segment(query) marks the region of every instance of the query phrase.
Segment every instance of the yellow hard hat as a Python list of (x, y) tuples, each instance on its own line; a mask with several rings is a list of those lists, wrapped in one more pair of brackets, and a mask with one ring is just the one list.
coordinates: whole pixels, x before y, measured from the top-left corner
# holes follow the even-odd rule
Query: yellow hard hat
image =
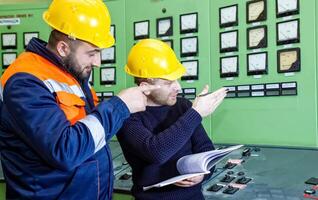
[(113, 37), (110, 32), (110, 28), (111, 20), (109, 12), (105, 4), (100, 0), (53, 0), (47, 11), (43, 12), (43, 18), (48, 25), (57, 30), (65, 34), (70, 36), (90, 43), (100, 48), (107, 48), (113, 45), (115, 41)]
[(128, 60), (127, 64), (125, 68), (126, 73), (135, 77), (146, 78), (160, 78), (170, 80), (175, 80), (179, 78), (184, 74), (186, 70), (184, 66), (180, 63), (175, 54), (173, 50), (166, 43), (159, 40), (153, 39), (145, 39), (140, 41), (132, 47), (128, 56)]

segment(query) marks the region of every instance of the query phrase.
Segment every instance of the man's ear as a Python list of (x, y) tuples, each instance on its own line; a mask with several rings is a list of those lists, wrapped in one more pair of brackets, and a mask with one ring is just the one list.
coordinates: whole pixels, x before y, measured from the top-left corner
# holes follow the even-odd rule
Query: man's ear
[(70, 52), (70, 48), (68, 44), (67, 43), (63, 41), (59, 41), (56, 46), (56, 50), (58, 54), (62, 57), (64, 57), (68, 56)]
[(148, 85), (149, 85), (149, 83), (142, 81), (144, 82), (140, 82), (139, 86)]
[[(139, 86), (145, 86), (146, 84), (146, 86), (151, 84), (147, 83), (149, 82), (143, 81), (141, 82), (140, 82)], [(151, 92), (152, 91), (148, 91), (143, 93), (146, 95), (149, 95)]]

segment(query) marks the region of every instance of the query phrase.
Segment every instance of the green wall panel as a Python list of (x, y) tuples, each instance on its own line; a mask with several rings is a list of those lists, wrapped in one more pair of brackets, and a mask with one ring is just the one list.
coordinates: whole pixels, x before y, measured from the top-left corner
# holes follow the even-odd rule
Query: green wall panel
[(112, 25), (115, 25), (115, 37), (116, 59), (115, 63), (111, 64), (102, 64), (101, 68), (102, 67), (116, 67), (116, 84), (109, 85), (101, 84), (100, 81), (100, 68), (94, 68), (94, 89), (98, 92), (112, 92), (116, 95), (119, 91), (126, 87), (126, 75), (124, 71), (124, 66), (126, 62), (126, 52), (125, 17), (125, 0), (118, 0), (116, 1), (105, 1), (106, 4), (110, 12)]
[[(94, 69), (94, 86), (97, 92), (112, 92), (117, 93), (124, 88), (134, 86), (132, 78), (124, 74), (124, 67), (129, 50), (136, 41), (133, 37), (133, 25), (135, 21), (150, 20), (150, 38), (156, 38), (156, 19), (171, 16), (173, 20), (173, 35), (161, 39), (173, 39), (173, 46), (177, 56), (182, 61), (194, 59), (199, 59), (199, 80), (191, 81), (180, 81), (183, 88), (196, 88), (198, 94), (205, 84), (210, 84), (214, 90), (222, 86), (296, 81), (298, 85), (298, 96), (291, 96), (226, 99), (213, 116), (205, 119), (204, 124), (205, 128), (215, 141), (219, 143), (237, 143), (296, 146), (317, 147), (317, 72), (316, 68), (317, 64), (317, 35), (316, 26), (317, 18), (316, 14), (317, 4), (314, 0), (300, 0), (300, 13), (291, 17), (277, 18), (275, 6), (276, 1), (267, 1), (267, 20), (256, 25), (266, 25), (268, 30), (268, 47), (260, 50), (268, 52), (268, 74), (260, 77), (247, 76), (247, 60), (246, 55), (255, 51), (246, 49), (246, 30), (256, 24), (246, 24), (246, 3), (250, 1), (220, 0), (203, 0), (199, 2), (195, 0), (176, 0), (172, 1), (164, 0), (157, 1), (149, 0), (115, 0), (106, 2), (112, 17), (112, 22), (116, 27), (116, 62), (112, 64), (103, 64), (102, 67), (116, 67), (116, 85), (100, 85), (100, 69)], [(9, 50), (0, 50), (1, 54), (8, 52), (20, 53), (24, 50), (23, 43), (23, 32), (38, 31), (40, 37), (46, 41), (50, 30), (42, 19), (42, 13), (47, 7), (49, 1), (33, 1), (32, 5), (28, 3), (5, 4), (1, 1), (0, 16), (2, 18), (20, 18), (20, 24), (10, 26), (0, 26), (0, 33), (17, 33), (17, 49)], [(239, 55), (239, 76), (232, 79), (219, 78), (219, 58), (229, 54), (219, 53), (219, 33), (229, 30), (239, 30), (239, 50), (232, 55)], [(277, 73), (277, 51), (288, 47), (301, 47), (301, 71), (290, 74)], [(292, 19), (300, 19), (300, 43), (289, 45), (276, 45), (276, 23)], [(238, 13), (239, 25), (231, 28), (219, 28), (219, 8), (238, 3)], [(197, 33), (181, 34), (179, 30), (180, 14), (198, 12), (199, 24)], [(188, 58), (180, 58), (180, 38), (198, 36), (199, 44), (199, 55)]]
[[(3, 62), (2, 57), (3, 53), (17, 53), (17, 55), (24, 51), (24, 33), (29, 32), (39, 32), (39, 38), (44, 39), (42, 40), (47, 40), (49, 35), (50, 29), (45, 23), (42, 19), (42, 14), (44, 10), (46, 10), (48, 3), (45, 1), (41, 2), (33, 2), (33, 5), (28, 4), (24, 3), (16, 4), (11, 4), (4, 6), (0, 7), (0, 20), (9, 19), (16, 19), (20, 22), (15, 25), (4, 25), (0, 26), (0, 34), (7, 33), (17, 33), (17, 40), (16, 49), (5, 49), (7, 50), (0, 49), (1, 58), (0, 63), (1, 68), (3, 69)], [(1, 39), (1, 45), (3, 42), (1, 37)]]
[[(300, 14), (289, 17), (281, 18), (276, 18), (275, 1), (267, 1), (267, 20), (259, 24), (266, 25), (268, 29), (268, 47), (260, 51), (268, 51), (268, 74), (257, 78), (251, 76), (247, 76), (247, 61), (246, 54), (254, 51), (246, 49), (246, 29), (254, 25), (246, 24), (246, 1), (240, 1), (229, 0), (225, 1), (212, 1), (210, 6), (211, 14), (211, 38), (216, 38), (211, 43), (212, 84), (214, 88), (230, 85), (238, 85), (264, 83), (297, 81), (298, 87), (298, 96), (243, 98), (226, 99), (221, 107), (217, 111), (215, 117), (212, 122), (213, 127), (212, 131), (214, 139), (220, 143), (238, 143), (289, 146), (296, 146), (317, 147), (317, 110), (316, 65), (316, 37), (314, 28), (316, 23), (315, 8), (316, 1), (312, 0), (300, 1)], [(226, 30), (219, 28), (219, 8), (233, 4), (238, 4), (239, 20), (239, 25), (232, 30), (239, 29), (239, 51), (233, 54), (239, 56), (239, 76), (232, 80), (228, 80), (219, 77), (219, 57), (225, 55), (219, 53), (219, 33)], [(277, 73), (277, 66), (276, 51), (286, 47), (301, 47), (301, 71), (293, 74), (281, 74)], [(284, 21), (300, 18), (300, 42), (286, 46), (282, 45), (276, 46), (276, 22)]]
[(114, 193), (113, 195), (113, 199), (116, 200), (134, 200), (134, 198), (130, 195), (122, 194), (118, 193)]
[(0, 183), (0, 200), (5, 200), (5, 192), (6, 186), (5, 188), (5, 183)]
[[(173, 35), (161, 39), (173, 39), (173, 46), (177, 56), (181, 61), (199, 59), (199, 80), (193, 81), (180, 81), (183, 88), (196, 88), (198, 94), (205, 84), (211, 85), (213, 90), (223, 86), (272, 83), (296, 81), (298, 86), (298, 96), (292, 96), (237, 98), (225, 99), (223, 103), (212, 116), (205, 119), (203, 124), (215, 143), (235, 143), (286, 146), (318, 147), (317, 102), (317, 59), (318, 33), (316, 24), (318, 19), (316, 13), (318, 6), (316, 0), (300, 0), (300, 13), (290, 17), (276, 18), (275, 0), (267, 0), (267, 20), (256, 24), (246, 24), (246, 1), (228, 0), (131, 0), (105, 0), (111, 14), (112, 22), (116, 28), (116, 62), (112, 64), (103, 64), (102, 67), (116, 67), (116, 85), (100, 85), (100, 69), (94, 69), (94, 89), (100, 93), (113, 91), (115, 95), (124, 88), (134, 86), (133, 79), (125, 74), (124, 68), (129, 50), (136, 41), (133, 36), (133, 26), (135, 21), (150, 20), (150, 38), (156, 38), (156, 18), (173, 17)], [(0, 33), (17, 33), (17, 49), (9, 50), (0, 50), (0, 54), (11, 52), (21, 53), (24, 49), (23, 44), (23, 33), (38, 31), (40, 39), (47, 40), (50, 29), (42, 20), (42, 14), (50, 1), (23, 1), (0, 1), (0, 19), (7, 18), (20, 18), (20, 24), (10, 26), (0, 26)], [(267, 25), (267, 33), (268, 47), (260, 50), (268, 52), (268, 75), (256, 76), (247, 76), (247, 54), (257, 52), (246, 48), (246, 29), (258, 25)], [(288, 74), (277, 73), (277, 51), (285, 48), (296, 47), (301, 48), (301, 71)], [(276, 45), (276, 23), (292, 19), (300, 19), (300, 42), (290, 45)], [(219, 33), (230, 30), (239, 30), (239, 50), (231, 54), (220, 54), (219, 49)], [(239, 76), (232, 79), (220, 78), (219, 66), (220, 58), (229, 55), (239, 55)], [(219, 8), (238, 3), (238, 25), (231, 28), (219, 28)], [(198, 11), (198, 33), (188, 34), (180, 34), (179, 27), (179, 15)], [(180, 38), (198, 36), (199, 44), (199, 55), (188, 58), (180, 58)], [(132, 199), (129, 195), (114, 194), (114, 199)], [(4, 198), (4, 184), (0, 184), (0, 200)], [(4, 63), (0, 59), (0, 67)]]
[[(210, 18), (209, 5), (210, 0), (200, 0), (200, 4), (195, 0), (154, 1), (152, 0), (130, 0), (126, 2), (126, 27), (127, 49), (127, 54), (135, 42), (137, 42), (134, 38), (134, 22), (146, 20), (150, 20), (150, 38), (157, 38), (156, 32), (157, 30), (156, 23), (156, 19), (160, 18), (169, 17), (173, 17), (173, 35), (159, 38), (160, 39), (165, 39), (173, 40), (173, 48), (178, 58), (182, 61), (197, 59), (199, 60), (199, 80), (189, 81), (180, 81), (182, 88), (196, 88), (197, 93), (201, 91), (205, 84), (211, 84), (210, 55), (210, 49), (209, 45), (210, 41), (210, 35), (209, 22)], [(198, 33), (180, 34), (179, 28), (180, 24), (180, 15), (194, 12), (198, 12)], [(198, 36), (199, 50), (197, 56), (185, 58), (186, 57), (180, 58), (180, 38), (191, 37), (194, 36)], [(211, 119), (207, 117), (204, 121), (204, 125), (208, 133), (210, 133)], [(132, 77), (127, 77), (127, 86), (134, 86)]]
[[(317, 62), (316, 49), (317, 43), (316, 18), (317, 3), (313, 0), (300, 0), (300, 13), (289, 17), (277, 18), (275, 5), (276, 1), (267, 1), (267, 20), (255, 25), (266, 25), (268, 30), (268, 47), (260, 50), (268, 52), (268, 74), (260, 77), (247, 76), (247, 60), (246, 55), (255, 51), (246, 49), (246, 30), (256, 24), (246, 24), (246, 3), (250, 1), (220, 0), (209, 1), (205, 0), (199, 2), (195, 0), (176, 0), (172, 1), (164, 0), (157, 1), (149, 0), (114, 0), (106, 2), (111, 14), (112, 22), (116, 27), (116, 62), (112, 64), (103, 64), (102, 67), (116, 67), (116, 85), (106, 85), (100, 84), (100, 69), (94, 69), (94, 87), (97, 92), (112, 92), (116, 94), (124, 88), (134, 85), (132, 78), (124, 73), (124, 68), (129, 50), (136, 41), (133, 37), (133, 26), (135, 21), (150, 20), (150, 38), (156, 38), (156, 19), (171, 16), (173, 20), (173, 35), (160, 38), (173, 40), (173, 47), (178, 58), (183, 61), (194, 59), (199, 59), (199, 80), (191, 81), (180, 81), (183, 88), (196, 88), (198, 94), (205, 84), (210, 84), (214, 90), (222, 86), (296, 81), (298, 85), (298, 96), (293, 96), (247, 98), (240, 98), (226, 99), (213, 116), (205, 119), (204, 124), (205, 128), (215, 141), (219, 143), (238, 143), (317, 147), (317, 124), (317, 72), (316, 68)], [(17, 33), (17, 49), (0, 50), (1, 54), (8, 52), (20, 53), (24, 50), (23, 43), (23, 32), (29, 32), (38, 31), (40, 38), (47, 40), (50, 29), (42, 20), (42, 12), (47, 8), (49, 1), (31, 1), (34, 3), (10, 3), (1, 1), (0, 16), (2, 18), (20, 18), (20, 24), (9, 26), (0, 26), (0, 33)], [(229, 30), (239, 30), (239, 50), (233, 54), (239, 56), (239, 76), (232, 79), (219, 78), (219, 58), (228, 55), (219, 53), (219, 33)], [(288, 47), (301, 47), (301, 71), (290, 74), (277, 73), (277, 51)], [(292, 19), (300, 19), (300, 43), (289, 45), (276, 45), (276, 23)], [(238, 25), (231, 28), (219, 28), (219, 8), (238, 3)], [(198, 36), (199, 44), (199, 55), (188, 58), (180, 58), (180, 38)], [(179, 30), (180, 14), (198, 12), (198, 33), (181, 34)]]

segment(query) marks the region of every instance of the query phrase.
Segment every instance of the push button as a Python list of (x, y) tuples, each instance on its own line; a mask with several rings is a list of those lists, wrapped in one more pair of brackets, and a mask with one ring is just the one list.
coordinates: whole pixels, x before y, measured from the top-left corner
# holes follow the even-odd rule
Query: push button
[(238, 164), (230, 163), (232, 162), (227, 162), (224, 166), (223, 168), (226, 169), (232, 169)]
[(246, 174), (245, 173), (241, 171), (237, 173), (238, 176), (242, 176)]
[(306, 194), (310, 194), (311, 195), (316, 193), (316, 191), (312, 189), (308, 189), (304, 190), (305, 195)]
[(232, 186), (228, 186), (223, 192), (225, 194), (233, 194), (239, 190), (240, 189)]
[(130, 173), (126, 173), (122, 175), (119, 179), (122, 180), (127, 180), (131, 178), (131, 174)]
[(232, 171), (228, 171), (227, 174), (230, 175), (234, 174), (234, 172)]
[(242, 155), (243, 157), (248, 156), (252, 155), (251, 154), (251, 148), (245, 148), (242, 153)]
[(235, 178), (226, 174), (220, 181), (222, 182), (229, 183), (233, 180), (235, 179)]
[(242, 177), (240, 178), (236, 181), (236, 183), (241, 184), (246, 184), (253, 179), (250, 178)]
[(223, 186), (221, 185), (215, 184), (213, 185), (206, 190), (209, 191), (216, 192), (223, 188)]

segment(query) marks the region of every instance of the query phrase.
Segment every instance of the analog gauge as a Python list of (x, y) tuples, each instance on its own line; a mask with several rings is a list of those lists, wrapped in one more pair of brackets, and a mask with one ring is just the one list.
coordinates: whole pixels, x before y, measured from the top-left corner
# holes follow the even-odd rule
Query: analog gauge
[(300, 13), (299, 12), (299, 0), (276, 0), (276, 15), (277, 17), (281, 17), (291, 15)]
[(251, 1), (247, 2), (247, 23), (258, 22), (258, 21), (262, 21), (266, 20), (266, 1), (264, 0), (254, 0), (256, 1)]
[(183, 61), (181, 62), (184, 67), (186, 68), (186, 72), (181, 78), (181, 80), (198, 80), (198, 60), (186, 60), (188, 61)]
[(190, 33), (197, 32), (198, 30), (198, 13), (188, 13), (190, 14), (186, 14), (180, 15), (180, 33)]
[(237, 51), (238, 49), (238, 32), (237, 30), (235, 31), (224, 32), (220, 33), (220, 51), (221, 53), (233, 51)]
[(116, 59), (115, 48), (115, 46), (113, 46), (109, 48), (102, 49), (101, 54), (101, 63), (115, 63)]
[(196, 56), (198, 53), (198, 38), (196, 37), (190, 37), (186, 38), (181, 38), (181, 57), (192, 56)]
[(249, 75), (266, 74), (267, 74), (267, 52), (263, 52), (261, 53), (256, 53), (248, 54), (247, 57), (248, 64), (247, 65), (247, 74)]
[(115, 39), (116, 37), (116, 28), (114, 24), (110, 26), (110, 33)]
[(277, 53), (277, 61), (278, 69), (277, 69), (279, 73), (283, 73), (300, 71), (300, 48), (294, 48), (292, 49), (287, 49), (279, 50)]
[(220, 58), (220, 77), (237, 77), (238, 75), (238, 56), (232, 56), (230, 57), (224, 57)]
[(226, 6), (228, 7), (223, 7), (219, 9), (219, 23), (221, 28), (227, 27), (234, 26), (238, 25), (238, 13), (237, 8), (238, 10), (238, 5), (236, 4), (237, 5)]
[(173, 18), (171, 17), (165, 17), (167, 18), (163, 18), (157, 19), (157, 37), (169, 36), (173, 35)]
[(15, 33), (3, 33), (1, 34), (2, 44), (2, 49), (16, 49), (17, 47), (17, 34)]
[(13, 61), (17, 58), (17, 54), (13, 52), (9, 52), (11, 53), (3, 53), (2, 56), (2, 68), (4, 69), (8, 67), (12, 62), (13, 64)]
[(169, 47), (173, 49), (173, 40), (161, 40), (164, 42), (169, 46), (171, 46)]
[(250, 28), (247, 30), (248, 34), (247, 47), (248, 49), (263, 48), (267, 47), (267, 27), (265, 26), (260, 26), (258, 27), (254, 27)]
[(23, 33), (24, 37), (23, 36), (24, 40), (24, 47), (26, 47), (32, 38), (39, 38), (39, 32), (25, 32)]
[(140, 39), (149, 38), (149, 20), (144, 20), (146, 21), (142, 21), (136, 22), (134, 24), (134, 38), (135, 40)]
[(293, 43), (296, 43), (300, 41), (299, 26), (299, 19), (295, 19), (297, 20), (284, 21), (284, 22), (277, 23), (277, 45)]
[(116, 71), (115, 67), (102, 67), (104, 68), (100, 68), (100, 81), (101, 85), (108, 84), (115, 84), (116, 82), (115, 75), (116, 77)]

